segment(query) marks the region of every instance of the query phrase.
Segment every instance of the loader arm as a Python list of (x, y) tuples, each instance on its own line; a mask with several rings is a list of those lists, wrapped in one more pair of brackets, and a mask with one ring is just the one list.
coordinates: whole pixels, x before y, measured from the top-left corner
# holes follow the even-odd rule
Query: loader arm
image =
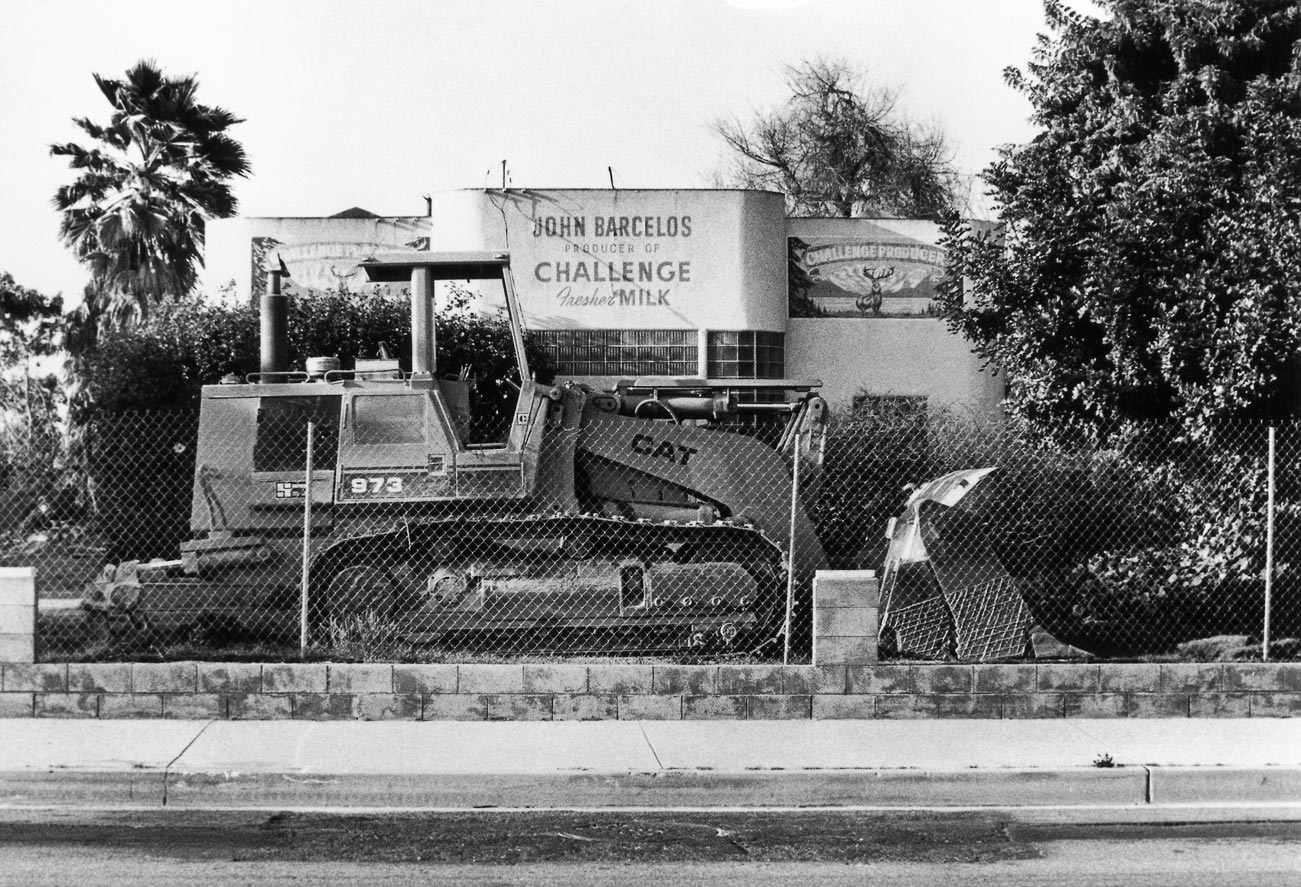
[(730, 434), (683, 424), (649, 422), (589, 408), (585, 410), (576, 448), (579, 459), (598, 460), (604, 474), (596, 493), (616, 506), (627, 504), (629, 516), (637, 516), (637, 504), (647, 504), (645, 490), (650, 489), (658, 495), (679, 494), (690, 504), (692, 498), (718, 507), (722, 517), (754, 525), (788, 554), (798, 584), (811, 579), (813, 571), (826, 567), (825, 554), (812, 523), (798, 497), (793, 504), (791, 474), (782, 458), (766, 444), (741, 434)]

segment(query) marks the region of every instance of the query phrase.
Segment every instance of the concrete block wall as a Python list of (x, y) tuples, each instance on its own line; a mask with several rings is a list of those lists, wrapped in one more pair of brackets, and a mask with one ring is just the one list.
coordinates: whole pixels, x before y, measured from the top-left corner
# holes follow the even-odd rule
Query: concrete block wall
[(1301, 663), (1187, 663), (1099, 664), (1025, 663), (978, 665), (798, 665), (517, 664), (513, 665), (159, 662), (155, 663), (41, 664), (9, 662), (0, 665), (0, 717), (155, 718), (218, 719), (594, 720), (992, 718), (1103, 718), (1301, 717)]
[(883, 664), (876, 662), (877, 584), (871, 573), (820, 573), (815, 584), (815, 636), (813, 665), (537, 664), (226, 663), (212, 662), (34, 664), (35, 601), (29, 571), (0, 570), (0, 644), (12, 636), (12, 646), (0, 647), (0, 717), (371, 720), (592, 720), (994, 718), (1101, 718), (1301, 717), (1301, 663), (1133, 663)]
[(0, 568), (0, 662), (30, 663), (35, 661), (35, 643), (37, 612), (37, 603), (33, 568)]

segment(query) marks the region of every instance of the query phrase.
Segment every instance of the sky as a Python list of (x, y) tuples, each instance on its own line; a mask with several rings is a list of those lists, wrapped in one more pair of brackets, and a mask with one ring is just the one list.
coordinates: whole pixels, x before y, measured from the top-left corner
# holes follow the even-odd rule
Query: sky
[(241, 216), (319, 216), (358, 206), (382, 215), (420, 215), (429, 191), (501, 186), (504, 159), (510, 187), (608, 187), (635, 188), (706, 188), (727, 155), (711, 126), (717, 119), (772, 109), (785, 100), (784, 66), (819, 57), (845, 59), (875, 82), (901, 90), (900, 107), (911, 119), (939, 124), (949, 136), (960, 172), (977, 174), (994, 159), (997, 145), (1027, 141), (1033, 134), (1027, 101), (1003, 83), (1003, 68), (1026, 65), (1043, 22), (1041, 0), (321, 0), (92, 0), (2, 0), (0, 8), (0, 265), (25, 286), (76, 300), (88, 276), (59, 242), (52, 195), (73, 176), (64, 159), (49, 156), (50, 143), (85, 140), (72, 117), (106, 121), (110, 109), (91, 74), (117, 77), (140, 58), (156, 60), (169, 75), (198, 75), (200, 102), (226, 108), (246, 120), (229, 131), (248, 151), (253, 174), (234, 183)]

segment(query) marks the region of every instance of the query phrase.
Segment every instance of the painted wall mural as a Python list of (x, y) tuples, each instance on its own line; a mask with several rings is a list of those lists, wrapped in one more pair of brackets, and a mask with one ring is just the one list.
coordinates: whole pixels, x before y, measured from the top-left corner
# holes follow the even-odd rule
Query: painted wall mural
[(940, 231), (934, 223), (915, 220), (819, 219), (788, 220), (788, 288), (790, 317), (837, 317), (874, 318), (935, 316), (934, 300), (944, 272), (945, 252), (937, 243)]

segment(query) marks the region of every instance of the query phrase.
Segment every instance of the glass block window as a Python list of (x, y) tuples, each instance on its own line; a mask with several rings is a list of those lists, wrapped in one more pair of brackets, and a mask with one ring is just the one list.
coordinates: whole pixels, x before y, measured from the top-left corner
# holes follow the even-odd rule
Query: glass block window
[(698, 351), (696, 330), (542, 330), (531, 333), (536, 346), (548, 352), (555, 363), (557, 374), (573, 376), (698, 376)]
[(756, 331), (709, 331), (708, 336), (708, 374), (710, 378), (756, 378), (761, 379), (782, 378), (784, 374), (784, 334), (778, 332)]

